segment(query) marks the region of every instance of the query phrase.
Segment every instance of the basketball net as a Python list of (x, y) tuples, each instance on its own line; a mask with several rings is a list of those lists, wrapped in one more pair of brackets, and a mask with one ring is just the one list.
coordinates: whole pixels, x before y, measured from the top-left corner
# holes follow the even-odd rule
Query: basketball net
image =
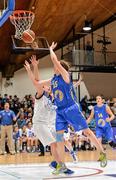
[(15, 38), (21, 40), (22, 38), (22, 33), (26, 30), (30, 29), (33, 23), (35, 16), (35, 14), (34, 13), (30, 11), (20, 10), (16, 10), (10, 17), (11, 24), (12, 23), (15, 27)]

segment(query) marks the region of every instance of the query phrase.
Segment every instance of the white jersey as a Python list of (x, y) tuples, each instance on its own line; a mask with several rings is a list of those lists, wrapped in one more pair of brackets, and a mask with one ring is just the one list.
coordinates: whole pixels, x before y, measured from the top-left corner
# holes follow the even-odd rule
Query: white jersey
[(55, 120), (56, 116), (55, 107), (49, 99), (44, 95), (39, 99), (35, 99), (34, 110), (33, 122), (34, 124), (39, 123), (43, 123), (49, 125), (55, 124)]
[(31, 129), (27, 128), (27, 137), (34, 137), (34, 129), (32, 127)]
[(54, 142), (56, 141), (55, 138), (55, 121), (56, 115), (55, 108), (50, 101), (44, 94), (40, 99), (35, 99), (34, 109), (33, 124), (35, 135), (37, 136), (44, 146), (49, 145)]

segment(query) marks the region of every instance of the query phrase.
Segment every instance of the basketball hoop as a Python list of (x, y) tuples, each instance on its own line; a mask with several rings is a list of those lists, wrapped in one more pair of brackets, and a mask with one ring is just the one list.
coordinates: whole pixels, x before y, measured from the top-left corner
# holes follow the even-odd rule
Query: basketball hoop
[(21, 40), (22, 38), (22, 33), (26, 30), (30, 29), (33, 23), (35, 15), (34, 13), (30, 11), (20, 10), (16, 10), (16, 12), (15, 10), (11, 16), (10, 15), (10, 20), (13, 25), (15, 26), (15, 31), (16, 29), (15, 34), (15, 38)]

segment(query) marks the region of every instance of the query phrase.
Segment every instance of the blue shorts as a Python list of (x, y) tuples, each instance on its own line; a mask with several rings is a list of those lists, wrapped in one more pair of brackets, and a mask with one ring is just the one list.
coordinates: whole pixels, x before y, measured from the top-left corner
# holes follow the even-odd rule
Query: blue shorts
[(75, 104), (67, 108), (61, 109), (59, 110), (58, 108), (56, 111), (56, 131), (65, 130), (67, 130), (69, 124), (73, 126), (71, 127), (73, 127), (75, 131), (79, 131), (85, 129), (89, 128), (88, 127), (87, 122), (86, 124), (86, 120), (84, 116), (80, 110), (79, 106), (77, 105), (79, 104)]
[(104, 128), (98, 127), (96, 127), (96, 137), (99, 138), (106, 137), (104, 138), (108, 141), (112, 141), (113, 139), (113, 131), (111, 126), (107, 126), (109, 127), (102, 127)]

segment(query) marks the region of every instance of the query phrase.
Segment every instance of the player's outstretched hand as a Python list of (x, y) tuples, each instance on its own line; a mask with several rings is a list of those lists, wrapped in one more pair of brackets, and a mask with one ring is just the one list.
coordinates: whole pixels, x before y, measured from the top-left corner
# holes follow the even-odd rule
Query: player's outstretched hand
[(28, 62), (28, 61), (25, 60), (25, 62), (24, 66), (27, 71), (31, 70), (30, 65)]
[(33, 67), (38, 66), (39, 62), (39, 60), (37, 60), (35, 55), (32, 55), (30, 59), (30, 61), (33, 66)]
[(57, 44), (57, 43), (52, 42), (51, 47), (50, 45), (50, 49), (54, 50), (56, 48)]

